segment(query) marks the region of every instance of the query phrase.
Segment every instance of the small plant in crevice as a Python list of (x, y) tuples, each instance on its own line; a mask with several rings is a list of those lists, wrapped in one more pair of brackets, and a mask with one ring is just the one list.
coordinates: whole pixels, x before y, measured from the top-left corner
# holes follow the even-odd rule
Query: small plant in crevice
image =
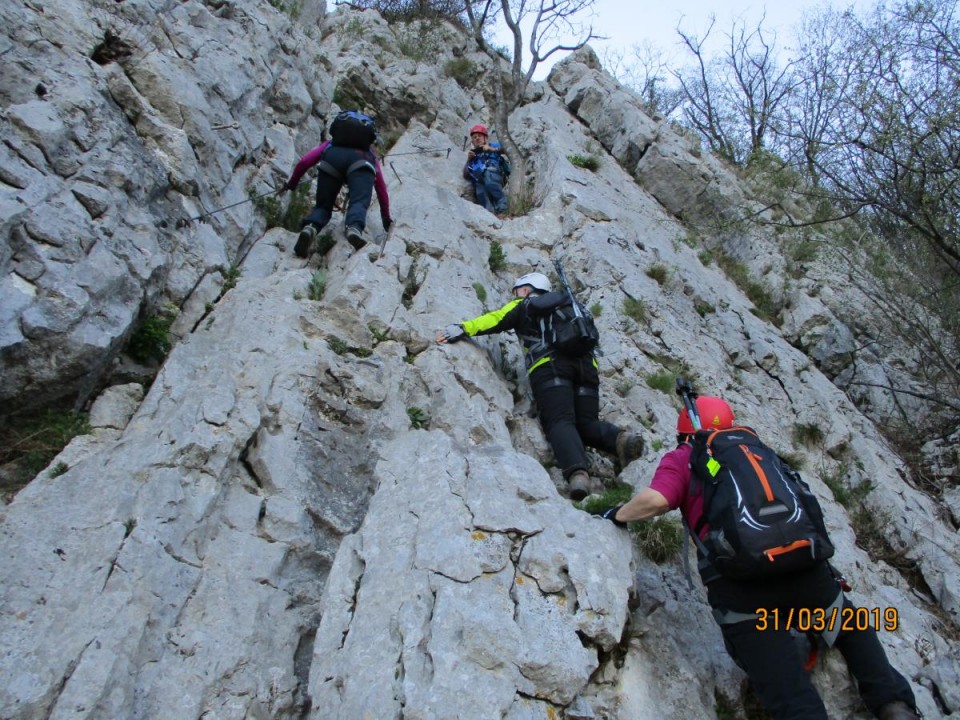
[(820, 477), (830, 490), (837, 502), (849, 510), (854, 506), (860, 503), (873, 489), (872, 483), (868, 480), (864, 480), (852, 487), (848, 487), (845, 480), (849, 472), (849, 467), (845, 464), (841, 464), (831, 473), (820, 471)]
[(401, 296), (401, 302), (406, 309), (410, 309), (413, 303), (413, 299), (419, 290), (419, 284), (417, 281), (417, 259), (416, 256), (408, 271), (403, 292)]
[(407, 410), (407, 414), (410, 420), (410, 427), (413, 429), (429, 429), (430, 419), (429, 415), (422, 409), (418, 407), (409, 407)]
[(373, 352), (371, 349), (352, 346), (340, 338), (332, 335), (329, 335), (326, 340), (327, 346), (336, 354), (342, 356), (348, 353), (361, 358), (369, 357)]
[(289, 193), (289, 197), (285, 209), (280, 198), (276, 195), (258, 196), (252, 188), (248, 191), (257, 211), (263, 216), (268, 230), (275, 227), (280, 227), (292, 232), (299, 231), (301, 222), (311, 208), (310, 183), (306, 181)]
[(627, 296), (623, 302), (623, 313), (638, 323), (642, 323), (646, 321), (646, 309), (642, 299)]
[(667, 369), (646, 375), (645, 380), (648, 386), (665, 394), (672, 395), (675, 391), (676, 374), (672, 371)]
[(589, 308), (591, 315), (595, 318), (599, 318), (601, 315), (603, 310), (603, 306), (599, 303), (592, 303)]
[(170, 334), (170, 330), (175, 318), (175, 313), (169, 311), (152, 315), (144, 320), (130, 338), (127, 344), (126, 351), (136, 362), (146, 363), (152, 360), (162, 362), (173, 348), (173, 341)]
[(820, 426), (814, 423), (798, 423), (793, 426), (792, 433), (792, 438), (795, 445), (802, 446), (821, 446), (826, 436)]
[(318, 268), (312, 275), (307, 290), (307, 296), (310, 300), (319, 301), (322, 299), (326, 289), (327, 278), (324, 270)]
[(461, 57), (448, 61), (444, 67), (444, 74), (448, 77), (452, 78), (462, 87), (466, 89), (471, 87), (477, 80), (479, 73), (477, 66), (467, 58)]
[(56, 464), (50, 471), (50, 477), (55, 478), (60, 476), (68, 472), (70, 468), (68, 464), (61, 461)]
[(651, 449), (656, 452), (660, 450), (664, 447), (664, 442), (661, 438), (656, 438), (651, 441)]
[(657, 282), (660, 286), (664, 285), (668, 278), (669, 272), (667, 266), (661, 263), (657, 263), (647, 268), (645, 272), (646, 275)]
[(701, 318), (705, 317), (708, 314), (717, 312), (715, 306), (701, 299), (694, 300), (694, 309)]
[(625, 380), (618, 383), (615, 387), (615, 391), (618, 396), (625, 398), (636, 384), (630, 381)]
[(229, 268), (220, 267), (220, 271), (223, 277), (223, 283), (221, 289), (221, 296), (236, 286), (238, 281), (241, 276), (242, 272), (238, 266), (232, 263)]
[(495, 274), (504, 269), (506, 265), (505, 255), (502, 247), (499, 242), (491, 241), (489, 250), (488, 263), (490, 270)]
[(601, 165), (601, 161), (600, 158), (594, 155), (586, 155), (576, 154), (574, 155), (567, 156), (568, 161), (576, 167), (594, 172), (600, 169)]
[(368, 329), (374, 337), (375, 344), (379, 344), (390, 339), (390, 328), (388, 327), (380, 329), (373, 324), (368, 325)]
[(476, 295), (478, 299), (484, 307), (487, 299), (487, 295), (486, 290), (482, 283), (478, 282), (474, 282), (472, 286), (474, 288)]

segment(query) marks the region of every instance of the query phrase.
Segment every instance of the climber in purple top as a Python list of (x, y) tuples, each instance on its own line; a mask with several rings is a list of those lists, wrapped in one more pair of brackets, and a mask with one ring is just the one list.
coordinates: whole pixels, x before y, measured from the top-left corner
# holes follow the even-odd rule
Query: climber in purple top
[(363, 235), (367, 211), (375, 188), (378, 199), (383, 227), (388, 231), (392, 222), (386, 185), (380, 164), (375, 152), (376, 130), (372, 118), (355, 111), (347, 111), (339, 114), (330, 127), (331, 139), (312, 149), (299, 160), (285, 186), (289, 190), (295, 188), (307, 170), (318, 164), (316, 206), (303, 222), (294, 252), (299, 257), (308, 257), (312, 246), (320, 231), (330, 220), (337, 197), (344, 183), (348, 186), (349, 196), (345, 219), (347, 241), (358, 250), (366, 244)]

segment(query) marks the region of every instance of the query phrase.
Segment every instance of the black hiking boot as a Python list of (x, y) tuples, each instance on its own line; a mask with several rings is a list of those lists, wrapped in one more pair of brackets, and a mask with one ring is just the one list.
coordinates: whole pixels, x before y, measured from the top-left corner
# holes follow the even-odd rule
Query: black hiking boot
[(353, 226), (348, 226), (346, 229), (346, 237), (348, 241), (355, 250), (359, 250), (365, 246), (366, 242), (363, 237), (363, 232), (360, 228)]
[(317, 235), (318, 231), (316, 226), (308, 223), (301, 230), (294, 248), (295, 255), (300, 258), (307, 258), (310, 254), (311, 247)]

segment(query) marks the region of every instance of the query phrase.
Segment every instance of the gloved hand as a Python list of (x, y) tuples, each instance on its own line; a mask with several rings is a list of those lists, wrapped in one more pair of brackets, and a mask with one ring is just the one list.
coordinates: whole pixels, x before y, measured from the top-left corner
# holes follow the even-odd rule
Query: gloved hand
[(466, 334), (464, 328), (459, 324), (449, 324), (444, 330), (441, 336), (446, 342), (451, 343), (455, 342), (463, 338)]
[(626, 523), (616, 519), (616, 514), (623, 506), (622, 504), (600, 509), (591, 513), (595, 516), (609, 520), (619, 527), (626, 527)]
[(393, 219), (391, 218), (385, 218), (387, 219), (383, 219), (383, 226), (385, 231), (388, 233), (393, 223)]
[(281, 192), (291, 191), (295, 189), (297, 185), (295, 184), (291, 184), (291, 182), (287, 181), (284, 186)]

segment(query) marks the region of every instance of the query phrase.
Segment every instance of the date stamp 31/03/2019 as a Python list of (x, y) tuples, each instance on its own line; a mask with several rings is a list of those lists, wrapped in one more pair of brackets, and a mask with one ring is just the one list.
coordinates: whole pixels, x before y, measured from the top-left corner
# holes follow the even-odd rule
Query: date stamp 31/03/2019
[(785, 631), (796, 630), (802, 632), (831, 632), (837, 629), (841, 632), (874, 630), (892, 632), (899, 628), (899, 614), (897, 608), (891, 607), (881, 608), (843, 607), (830, 609), (818, 608), (792, 608), (783, 610), (776, 608), (756, 608), (756, 629), (760, 631)]

